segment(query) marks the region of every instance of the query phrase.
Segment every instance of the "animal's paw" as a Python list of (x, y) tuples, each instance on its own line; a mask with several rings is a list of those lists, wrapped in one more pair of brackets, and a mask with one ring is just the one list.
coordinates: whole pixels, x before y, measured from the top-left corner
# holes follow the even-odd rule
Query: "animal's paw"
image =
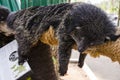
[(83, 67), (84, 63), (85, 62), (80, 62), (82, 63), (78, 63), (78, 65), (81, 69)]
[(27, 62), (27, 57), (23, 56), (18, 58), (18, 63), (19, 65), (23, 65), (26, 60)]
[(62, 68), (60, 65), (59, 70), (59, 72), (61, 76), (64, 76), (67, 72), (67, 68), (62, 66)]

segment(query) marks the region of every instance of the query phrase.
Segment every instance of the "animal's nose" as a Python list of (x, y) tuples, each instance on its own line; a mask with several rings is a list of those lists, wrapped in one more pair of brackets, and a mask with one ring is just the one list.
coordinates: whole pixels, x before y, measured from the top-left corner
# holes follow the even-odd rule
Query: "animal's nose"
[(79, 47), (78, 50), (79, 52), (83, 52), (85, 49), (83, 47)]

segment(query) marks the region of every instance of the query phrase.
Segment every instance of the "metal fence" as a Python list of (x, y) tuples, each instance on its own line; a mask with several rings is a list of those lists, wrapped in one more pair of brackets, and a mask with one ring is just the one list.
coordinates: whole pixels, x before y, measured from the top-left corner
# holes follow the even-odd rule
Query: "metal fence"
[(67, 1), (69, 0), (0, 0), (0, 5), (2, 5), (8, 7), (11, 11), (15, 11), (26, 8), (33, 6), (44, 6), (56, 4), (69, 2)]

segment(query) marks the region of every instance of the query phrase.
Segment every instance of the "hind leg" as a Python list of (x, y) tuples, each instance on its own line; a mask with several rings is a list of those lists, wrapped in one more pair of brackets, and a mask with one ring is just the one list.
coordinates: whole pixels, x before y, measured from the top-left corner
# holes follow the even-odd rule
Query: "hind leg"
[(81, 53), (80, 52), (79, 58), (78, 65), (81, 69), (83, 67), (85, 58), (86, 58), (87, 54), (83, 53), (85, 54)]

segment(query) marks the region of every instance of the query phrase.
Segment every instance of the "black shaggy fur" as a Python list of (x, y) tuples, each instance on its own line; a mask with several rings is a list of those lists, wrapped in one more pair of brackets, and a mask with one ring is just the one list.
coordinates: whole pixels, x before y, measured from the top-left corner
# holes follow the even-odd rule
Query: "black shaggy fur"
[[(71, 53), (72, 46), (75, 44), (77, 44), (79, 52), (81, 52), (81, 53), (85, 50), (90, 46), (97, 45), (101, 44), (105, 42), (107, 38), (105, 37), (109, 37), (109, 39), (112, 39), (111, 36), (115, 36), (115, 31), (116, 33), (115, 27), (108, 18), (104, 12), (100, 9), (90, 4), (82, 3), (75, 3), (69, 4), (71, 3), (67, 3), (63, 4), (60, 4), (51, 6), (43, 7), (33, 7), (26, 9), (13, 13), (10, 14), (7, 19), (7, 23), (9, 27), (10, 28), (16, 31), (15, 37), (17, 41), (19, 46), (18, 50), (19, 54), (19, 64), (23, 64), (26, 59), (26, 57), (28, 54), (31, 48), (35, 46), (33, 45), (38, 42), (42, 34), (49, 29), (49, 28), (51, 24), (56, 32), (55, 36), (56, 35), (59, 41), (59, 47), (58, 51), (59, 55), (59, 64), (60, 62), (59, 72), (63, 75), (67, 72), (68, 64)], [(84, 59), (81, 59), (81, 61), (83, 60), (84, 62)], [(86, 56), (84, 55), (83, 55), (84, 57)]]
[(29, 58), (28, 62), (33, 72), (33, 74), (31, 76), (32, 80), (58, 80), (56, 76), (54, 67), (50, 52), (50, 46), (47, 45), (42, 43), (40, 41), (38, 42), (39, 44), (33, 47), (30, 51), (30, 52), (28, 56), (28, 60)]

